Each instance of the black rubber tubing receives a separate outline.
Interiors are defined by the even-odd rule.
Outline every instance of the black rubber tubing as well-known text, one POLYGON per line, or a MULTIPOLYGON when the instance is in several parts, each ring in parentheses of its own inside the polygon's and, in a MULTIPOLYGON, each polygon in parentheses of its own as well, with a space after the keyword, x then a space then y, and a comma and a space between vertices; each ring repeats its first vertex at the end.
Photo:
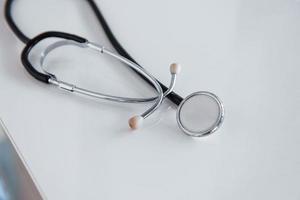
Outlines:
MULTIPOLYGON (((119 42, 114 35, 105 19, 97 5, 93 0, 86 0, 87 2, 90 6, 103 29, 107 37, 112 45, 119 54, 140 66, 129 54, 122 46, 119 42)), ((30 38, 25 35, 18 27, 13 19, 11 12, 14 0, 7 0, 5 6, 5 17, 8 24, 17 37, 24 43, 26 44, 26 43, 30 42, 30 38)), ((32 75, 39 80, 45 82, 45 78, 48 77, 49 80, 49 76, 38 72, 34 69, 34 71, 31 70, 33 69, 28 70, 28 68, 34 67, 29 63, 31 65, 30 67, 26 61, 27 66, 24 65, 27 70, 32 75)), ((182 102, 183 98, 174 92, 172 92, 166 97, 175 104, 178 105, 182 102)), ((137 74, 145 81, 153 87, 155 86, 147 79, 136 71, 137 70, 131 69, 137 74)), ((165 85, 158 81, 164 92, 169 88, 165 86, 165 85)), ((22 57, 22 61, 23 63, 23 59, 22 57)), ((58 33, 60 32, 55 32, 58 33)), ((62 33, 65 34, 67 33, 62 33)))
POLYGON ((50 83, 48 82, 51 77, 50 75, 44 74, 37 71, 32 65, 29 60, 29 54, 33 47, 41 41, 47 38, 61 38, 69 40, 72 40, 79 43, 83 43, 87 42, 87 40, 81 37, 71 34, 62 32, 48 31, 50 32, 45 32, 29 40, 26 45, 22 52, 21 57, 21 59, 22 63, 27 71, 36 79, 45 83, 50 83))

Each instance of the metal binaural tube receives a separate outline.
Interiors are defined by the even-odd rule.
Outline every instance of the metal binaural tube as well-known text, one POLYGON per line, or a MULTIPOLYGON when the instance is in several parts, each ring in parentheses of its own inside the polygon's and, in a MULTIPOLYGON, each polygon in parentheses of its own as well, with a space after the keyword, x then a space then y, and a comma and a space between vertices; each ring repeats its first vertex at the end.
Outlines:
POLYGON ((129 60, 110 51, 106 49, 102 46, 91 42, 81 43, 80 44, 76 42, 68 40, 60 40, 50 45, 41 53, 40 62, 40 66, 43 72, 51 76, 49 83, 53 84, 63 89, 73 92, 88 96, 111 101, 123 103, 139 103, 150 102, 155 101, 154 105, 141 114, 140 116, 144 119, 151 115, 161 104, 163 100, 167 95, 173 91, 176 81, 176 73, 171 72, 171 79, 169 88, 163 94, 162 88, 154 77, 148 72, 143 68, 129 60), (45 60, 49 53, 58 48, 66 45, 70 45, 77 46, 83 48, 89 48, 101 53, 108 55, 124 63, 138 72, 147 79, 154 85, 158 95, 154 97, 146 98, 135 98, 115 96, 101 93, 89 90, 75 86, 75 85, 58 80, 55 75, 49 72, 45 68, 45 60))

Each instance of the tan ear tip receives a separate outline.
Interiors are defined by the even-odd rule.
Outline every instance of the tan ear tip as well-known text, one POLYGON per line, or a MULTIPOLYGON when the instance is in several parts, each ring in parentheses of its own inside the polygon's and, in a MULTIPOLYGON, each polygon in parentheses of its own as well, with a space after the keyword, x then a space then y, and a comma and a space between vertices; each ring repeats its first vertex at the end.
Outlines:
POLYGON ((135 130, 141 127, 143 123, 144 118, 140 116, 134 116, 130 118, 128 122, 129 126, 132 130, 135 130))
POLYGON ((170 70, 171 74, 179 74, 181 70, 181 65, 177 63, 172 63, 170 66, 170 70))

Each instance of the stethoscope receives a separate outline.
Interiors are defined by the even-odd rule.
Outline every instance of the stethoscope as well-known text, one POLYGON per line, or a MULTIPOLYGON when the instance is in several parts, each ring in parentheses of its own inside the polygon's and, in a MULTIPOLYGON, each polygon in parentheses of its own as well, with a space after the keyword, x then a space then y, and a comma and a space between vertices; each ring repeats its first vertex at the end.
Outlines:
POLYGON ((107 36, 119 55, 98 44, 91 42, 86 39, 76 35, 62 32, 51 31, 43 33, 31 39, 25 36, 22 31, 18 28, 11 15, 11 11, 13 0, 7 0, 5 7, 5 11, 6 19, 9 25, 18 38, 26 44, 21 56, 22 63, 26 69, 33 77, 42 82, 56 86, 61 89, 71 92, 96 98, 111 101, 122 103, 138 103, 153 102, 153 105, 141 114, 131 117, 128 122, 131 129, 137 129, 142 126, 144 120, 156 111, 160 106, 165 98, 167 98, 178 106, 176 116, 178 126, 183 132, 190 136, 199 137, 208 135, 216 131, 222 124, 224 117, 224 108, 222 103, 218 97, 212 93, 204 91, 195 92, 189 95, 184 99, 173 91, 176 82, 176 78, 181 69, 180 65, 176 63, 170 64, 170 69, 171 79, 169 87, 163 85, 145 69, 138 64, 125 50, 120 44, 113 34, 103 16, 93 0, 87 0, 97 18, 103 27, 107 36), (156 90, 157 95, 149 98, 135 98, 116 96, 101 93, 82 88, 70 83, 64 82, 55 75, 47 70, 45 62, 48 55, 56 49, 67 45, 71 45, 81 48, 92 50, 104 55, 109 56, 123 63, 135 72, 156 90), (55 38, 60 39, 45 48, 40 55, 39 60, 39 66, 34 66, 32 64, 29 59, 29 54, 34 47, 42 41, 51 38, 55 38))

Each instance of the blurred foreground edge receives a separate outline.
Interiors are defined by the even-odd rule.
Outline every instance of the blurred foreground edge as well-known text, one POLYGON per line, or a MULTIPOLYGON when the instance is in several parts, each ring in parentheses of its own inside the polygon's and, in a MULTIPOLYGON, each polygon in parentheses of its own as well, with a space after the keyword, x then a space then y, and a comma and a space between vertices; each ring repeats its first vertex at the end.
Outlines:
POLYGON ((46 199, 42 194, 39 188, 37 183, 33 177, 31 172, 17 147, 8 131, 4 125, 3 121, 0 118, 0 200, 41 200, 46 199))

